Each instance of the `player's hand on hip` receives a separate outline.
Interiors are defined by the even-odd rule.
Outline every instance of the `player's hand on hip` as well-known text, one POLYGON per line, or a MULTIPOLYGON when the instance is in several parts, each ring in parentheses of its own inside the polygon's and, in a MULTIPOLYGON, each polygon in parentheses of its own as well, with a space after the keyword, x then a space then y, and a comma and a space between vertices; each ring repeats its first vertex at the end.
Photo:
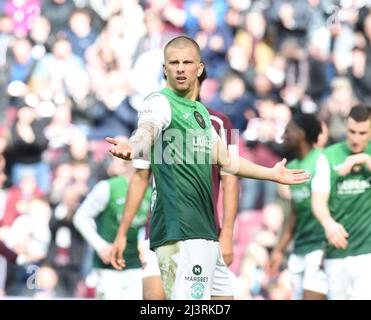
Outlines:
POLYGON ((310 174, 301 169, 287 169, 285 166, 287 162, 288 161, 284 158, 283 160, 279 162, 272 168, 273 172, 273 180, 279 183, 291 185, 292 184, 300 184, 305 182, 309 179, 310 175, 310 174))
POLYGON ((334 246, 339 249, 344 249, 346 248, 348 243, 347 239, 349 235, 345 229, 341 224, 336 222, 335 220, 331 219, 324 225, 326 236, 329 242, 334 246))
POLYGON ((109 143, 111 144, 109 151, 113 156, 120 158, 124 160, 132 160, 133 158, 133 150, 129 143, 128 142, 120 141, 117 139, 110 137, 106 137, 105 140, 109 143))
POLYGON ((111 263, 115 269, 120 270, 121 270, 126 267, 126 262, 124 258, 123 257, 123 253, 126 247, 126 237, 122 236, 117 236, 112 246, 111 257, 111 263))

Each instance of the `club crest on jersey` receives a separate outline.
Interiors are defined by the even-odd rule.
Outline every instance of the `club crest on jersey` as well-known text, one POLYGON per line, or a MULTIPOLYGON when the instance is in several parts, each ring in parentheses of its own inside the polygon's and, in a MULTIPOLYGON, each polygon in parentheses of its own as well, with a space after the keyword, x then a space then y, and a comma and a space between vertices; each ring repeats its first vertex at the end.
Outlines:
POLYGON ((205 129, 206 126, 205 121, 201 114, 197 111, 195 111, 194 114, 194 116, 196 120, 202 129, 205 129))
POLYGON ((198 300, 202 298, 203 297, 205 288, 203 284, 198 282, 195 282, 191 287, 191 295, 193 298, 198 300))

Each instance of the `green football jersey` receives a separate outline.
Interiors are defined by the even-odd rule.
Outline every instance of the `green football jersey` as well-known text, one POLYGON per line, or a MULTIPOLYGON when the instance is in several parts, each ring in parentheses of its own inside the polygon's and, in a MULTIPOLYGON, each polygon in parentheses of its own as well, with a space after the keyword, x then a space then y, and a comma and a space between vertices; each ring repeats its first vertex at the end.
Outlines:
POLYGON ((211 173, 211 123, 208 111, 201 103, 183 98, 170 89, 165 88, 159 93, 166 97, 170 105, 171 111, 171 120, 169 126, 162 131, 162 135, 156 142, 152 148, 151 157, 151 165, 155 182, 155 200, 151 211, 150 238, 151 248, 155 248, 169 242, 190 239, 218 240, 213 211, 211 173))
POLYGON ((286 166, 291 169, 303 169, 311 175, 309 180, 301 185, 290 185, 291 197, 297 218, 294 239, 294 253, 300 255, 304 255, 315 250, 322 249, 326 240, 323 228, 313 214, 311 203, 311 181, 314 174, 318 157, 321 151, 317 149, 313 149, 304 159, 295 159, 286 166))
MULTIPOLYGON (((348 239, 348 245, 346 249, 337 249, 332 246, 328 246, 326 258, 340 258, 357 255, 371 253, 371 173, 366 165, 359 165, 354 167, 351 173, 345 176, 340 176, 338 173, 339 168, 348 156, 353 154, 346 142, 341 142, 326 148, 324 152, 328 160, 330 166, 331 182, 331 191, 329 201, 329 206, 332 217, 338 222, 343 225, 349 235, 348 239)), ((371 143, 370 142, 364 152, 371 155, 371 143)))
MULTIPOLYGON (((107 180, 110 187, 110 192, 109 201, 104 211, 96 218, 97 230, 98 234, 105 240, 110 243, 114 242, 120 223, 124 209, 126 197, 128 189, 128 182, 123 176, 117 176, 107 180)), ((126 248, 124 252, 124 257, 126 261, 126 266, 124 270, 134 268, 141 268, 141 263, 139 257, 137 236, 138 237, 138 230, 145 225, 150 207, 151 189, 150 186, 146 192, 145 196, 139 208, 127 233, 127 241, 126 248)), ((97 268, 114 269, 111 264, 104 264, 95 252, 94 259, 94 267, 97 268)))

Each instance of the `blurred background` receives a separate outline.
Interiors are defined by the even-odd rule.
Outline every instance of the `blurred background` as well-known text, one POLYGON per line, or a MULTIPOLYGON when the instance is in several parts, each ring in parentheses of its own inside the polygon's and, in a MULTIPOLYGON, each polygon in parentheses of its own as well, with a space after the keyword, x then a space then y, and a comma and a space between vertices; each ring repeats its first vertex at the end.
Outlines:
MULTIPOLYGON (((28 258, 22 264, 10 262, 0 255, 0 296, 9 298, 32 297, 90 298, 94 296, 94 276, 91 263, 92 250, 84 241, 71 222, 76 209, 95 183, 111 175, 111 157, 107 152, 106 136, 130 135, 136 127, 138 106, 148 94, 163 87, 162 66, 162 50, 165 43, 176 35, 186 34, 198 41, 209 77, 203 84, 201 98, 204 104, 228 115, 235 129, 239 130, 238 146, 242 155, 262 165, 271 166, 283 157, 293 158, 282 146, 282 133, 294 113, 314 113, 322 120, 328 134, 323 143, 333 144, 344 138, 345 130, 343 120, 356 101, 371 104, 371 2, 363 0, 97 0, 0 0, 0 244, 28 258)), ((291 299, 290 277, 285 264, 277 277, 270 278, 264 270, 269 254, 276 242, 288 211, 287 195, 273 183, 245 179, 240 181, 241 191, 235 230, 235 257, 230 269, 236 274, 237 299, 291 299)))

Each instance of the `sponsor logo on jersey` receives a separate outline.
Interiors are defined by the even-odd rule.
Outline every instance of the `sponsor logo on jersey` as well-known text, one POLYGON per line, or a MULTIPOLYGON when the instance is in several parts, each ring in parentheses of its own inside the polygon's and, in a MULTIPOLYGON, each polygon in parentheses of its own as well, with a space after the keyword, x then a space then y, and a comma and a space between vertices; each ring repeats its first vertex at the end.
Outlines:
POLYGON ((203 277, 197 276, 186 276, 183 278, 187 281, 196 282, 208 282, 208 277, 204 276, 203 277))
POLYGON ((194 114, 194 116, 196 120, 202 129, 205 129, 206 127, 205 121, 201 114, 197 111, 195 111, 194 114))
POLYGON ((202 273, 202 269, 200 265, 197 265, 193 266, 192 270, 193 274, 197 275, 197 276, 201 274, 202 273))
POLYGON ((343 181, 338 183, 337 186, 337 193, 341 195, 351 195, 364 193, 371 185, 370 178, 366 180, 362 180, 352 179, 343 181))

